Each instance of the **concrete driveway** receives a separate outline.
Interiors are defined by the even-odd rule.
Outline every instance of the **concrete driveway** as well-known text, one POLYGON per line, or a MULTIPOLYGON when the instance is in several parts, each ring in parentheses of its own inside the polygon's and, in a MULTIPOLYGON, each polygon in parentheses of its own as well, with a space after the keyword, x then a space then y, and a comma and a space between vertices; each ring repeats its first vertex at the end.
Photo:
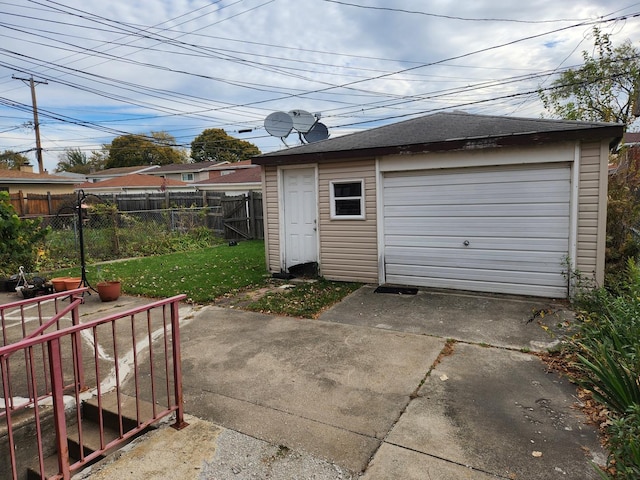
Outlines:
MULTIPOLYGON (((436 479, 598 479, 591 462, 605 463, 596 432, 577 408, 576 388, 566 380, 549 370, 531 351, 551 347, 572 328, 572 314, 563 303, 515 297, 421 291, 416 295, 377 294, 372 287, 364 287, 314 320, 277 317, 213 306, 197 307, 181 318, 185 408, 193 424, 180 432, 160 428, 115 461, 83 475, 93 478, 166 478, 167 471, 180 472, 180 478, 207 479, 291 478, 436 479)), ((88 302, 85 308, 105 309, 104 304, 88 302)))
POLYGON ((373 287, 364 287, 315 320, 283 318, 208 306, 183 329, 183 363, 186 411, 216 424, 289 449, 307 452, 370 479, 402 478, 407 479, 465 478, 580 479, 598 478, 590 462, 595 461, 606 461, 595 431, 576 407, 576 387, 546 368, 539 358, 527 352, 553 345, 571 327, 572 315, 562 303, 497 296, 425 292, 412 296, 373 293, 373 287))

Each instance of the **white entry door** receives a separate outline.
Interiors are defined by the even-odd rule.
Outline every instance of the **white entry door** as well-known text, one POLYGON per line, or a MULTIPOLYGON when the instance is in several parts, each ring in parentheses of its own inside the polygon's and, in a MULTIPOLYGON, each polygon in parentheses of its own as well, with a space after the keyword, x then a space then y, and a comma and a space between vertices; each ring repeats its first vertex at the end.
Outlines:
POLYGON ((285 269, 295 265, 313 262, 317 262, 317 217, 315 168, 306 168, 304 169, 289 169, 283 170, 283 203, 284 225, 284 263, 285 269))

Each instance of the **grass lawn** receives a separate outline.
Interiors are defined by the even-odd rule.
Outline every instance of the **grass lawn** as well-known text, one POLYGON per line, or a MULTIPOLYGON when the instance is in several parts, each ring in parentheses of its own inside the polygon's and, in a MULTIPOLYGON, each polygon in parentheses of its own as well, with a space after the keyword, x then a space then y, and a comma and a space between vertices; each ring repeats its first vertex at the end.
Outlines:
MULTIPOLYGON (((121 279, 123 293, 153 297, 167 297, 184 293, 190 301, 198 303, 211 302, 216 298, 243 290, 264 285, 270 276, 266 271, 264 249, 264 241, 245 241, 233 247, 224 245, 193 251, 176 253, 87 266, 87 278, 92 286, 101 280, 121 279)), ((60 270, 51 276, 80 276, 80 268, 60 270)))
MULTIPOLYGON (((265 268, 264 241, 245 241, 233 247, 224 245, 192 251, 153 256, 87 266, 87 279, 94 287, 98 281, 118 279, 122 281, 122 290, 125 294, 164 298, 185 293, 189 301, 197 303, 209 303, 223 296, 230 297, 239 292, 269 286, 271 277, 265 268)), ((322 279, 316 282, 296 284, 292 289, 268 293, 264 297, 241 308, 273 314, 315 318, 321 312, 361 286, 356 283, 333 282, 322 279)), ((80 276, 80 267, 57 271, 48 278, 63 276, 80 276)))

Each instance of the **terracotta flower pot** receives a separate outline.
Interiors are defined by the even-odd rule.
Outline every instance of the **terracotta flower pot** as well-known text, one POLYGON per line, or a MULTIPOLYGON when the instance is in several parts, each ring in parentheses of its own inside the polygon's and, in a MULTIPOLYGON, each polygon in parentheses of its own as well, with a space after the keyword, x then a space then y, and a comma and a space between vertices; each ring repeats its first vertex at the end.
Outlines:
POLYGON ((80 287, 82 281, 82 277, 69 277, 65 278, 65 284, 66 290, 72 290, 80 287))
POLYGON ((51 282, 56 292, 61 292, 66 290, 67 289, 65 280, 66 281, 68 277, 59 277, 51 279, 51 282))
POLYGON ((114 301, 118 299, 121 293, 121 281, 103 281, 98 283, 97 283, 96 287, 101 301, 105 302, 114 301))

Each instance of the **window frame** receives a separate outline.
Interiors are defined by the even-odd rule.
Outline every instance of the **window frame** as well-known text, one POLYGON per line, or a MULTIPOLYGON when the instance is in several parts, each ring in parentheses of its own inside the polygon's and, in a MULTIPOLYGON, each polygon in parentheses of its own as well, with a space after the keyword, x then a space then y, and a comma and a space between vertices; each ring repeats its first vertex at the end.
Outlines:
POLYGON ((329 182, 330 198, 330 218, 333 220, 366 220, 365 209, 365 179, 347 179, 343 180, 340 180, 332 180, 329 182), (360 215, 341 215, 336 213, 336 201, 341 200, 360 200, 360 215), (339 197, 335 196, 335 185, 351 184, 353 183, 359 183, 361 187, 361 191, 359 196, 339 197))
POLYGON ((182 173, 181 176, 182 181, 185 182, 194 181, 195 179, 195 174, 191 172, 185 172, 187 173, 182 173), (190 176, 192 178, 185 178, 185 176, 189 177, 190 176))

